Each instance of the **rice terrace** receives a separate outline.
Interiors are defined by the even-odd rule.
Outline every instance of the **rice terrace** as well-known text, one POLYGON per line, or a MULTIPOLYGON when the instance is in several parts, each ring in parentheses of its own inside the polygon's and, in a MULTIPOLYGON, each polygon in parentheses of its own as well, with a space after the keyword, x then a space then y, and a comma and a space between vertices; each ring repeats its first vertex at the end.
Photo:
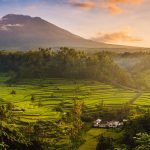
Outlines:
MULTIPOLYGON (((125 90, 121 88, 116 88, 110 85, 105 84, 100 82, 79 80, 52 79, 40 80, 41 79, 29 80, 19 83, 18 85, 14 85, 4 84, 8 80, 2 77, 1 77, 0 92, 1 90, 0 96, 2 103, 13 103, 17 111, 15 112, 17 117, 26 122, 35 121, 42 119, 56 119, 59 117, 60 113, 55 110, 56 107, 63 103, 63 111, 66 112, 70 109, 74 99, 81 101, 83 101, 87 108, 88 113, 92 113, 95 108, 97 103, 98 104, 103 101, 105 107, 119 107, 124 104, 129 102, 136 96, 137 92, 133 90, 133 91, 129 90, 125 90), (17 93, 11 94, 13 90, 17 93), (35 98, 32 101, 32 95, 35 98)), ((142 102, 142 106, 148 105, 148 100, 143 103, 142 102)))

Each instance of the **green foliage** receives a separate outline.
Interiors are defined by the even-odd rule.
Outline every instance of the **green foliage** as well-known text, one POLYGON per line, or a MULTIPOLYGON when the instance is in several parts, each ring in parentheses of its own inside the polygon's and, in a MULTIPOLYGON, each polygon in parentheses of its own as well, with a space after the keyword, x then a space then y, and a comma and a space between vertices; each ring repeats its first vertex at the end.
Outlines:
POLYGON ((96 150, 113 150, 114 148, 113 143, 113 139, 108 137, 104 137, 102 134, 99 138, 99 140, 98 144, 96 148, 96 150))
POLYGON ((150 148, 150 135, 146 133, 140 133, 136 134, 136 137, 134 137, 135 141, 135 142, 137 145, 135 149, 136 150, 149 150, 150 148))
POLYGON ((10 94, 15 95, 16 95, 16 91, 12 90, 10 94))
MULTIPOLYGON (((131 119, 124 125, 122 138, 120 138, 120 144, 124 144, 127 145, 128 148, 131 149, 135 148, 137 145, 138 144, 140 144, 140 140, 145 140, 149 138, 149 137, 150 136, 146 135, 150 133, 150 115, 149 112, 146 113, 145 114, 140 116, 133 119, 131 119), (138 134, 140 133, 146 133, 144 134, 138 134)), ((145 141, 141 141, 142 144, 145 141)))
POLYGON ((17 128, 12 115, 12 105, 10 104, 6 105, 8 106, 2 105, 0 108, 0 119, 1 117, 0 124, 0 137, 1 139, 0 146, 3 150, 4 149, 10 148, 11 150, 10 146, 13 142, 17 144, 21 144, 26 146, 31 144, 30 143, 23 133, 21 131, 19 128, 17 128))
POLYGON ((84 125, 82 121, 81 122, 82 108, 82 103, 80 103, 76 101, 74 101, 74 105, 71 113, 69 119, 68 117, 67 122, 69 121, 71 125, 70 129, 69 127, 69 133, 68 131, 69 137, 71 144, 70 148, 73 150, 74 150, 79 146, 80 146, 83 141, 82 132, 83 127, 84 129, 84 125))
POLYGON ((16 82, 14 81, 24 78, 33 78, 56 77, 60 77, 76 79, 89 79, 106 82, 109 82, 113 84, 119 84, 133 87, 134 83, 130 75, 124 70, 120 68, 119 67, 119 66, 115 64, 110 54, 106 52, 102 52, 90 55, 85 53, 85 52, 80 51, 76 51, 76 50, 64 47, 59 50, 60 51, 55 51, 55 52, 50 49, 39 49, 38 51, 18 52, 8 53, 4 51, 0 53, 0 71, 3 72, 11 72, 11 76, 12 78, 10 81, 16 82))
POLYGON ((31 101, 34 102, 35 100, 35 96, 33 95, 31 95, 31 101))

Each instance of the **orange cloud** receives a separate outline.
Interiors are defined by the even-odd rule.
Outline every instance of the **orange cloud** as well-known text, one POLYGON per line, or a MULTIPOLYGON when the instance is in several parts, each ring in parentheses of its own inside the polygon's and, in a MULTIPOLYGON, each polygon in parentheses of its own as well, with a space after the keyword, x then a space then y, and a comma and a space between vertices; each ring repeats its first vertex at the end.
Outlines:
POLYGON ((140 4, 145 0, 106 0, 103 5, 103 7, 104 7, 108 9, 109 9, 112 14, 118 14, 123 12, 124 10, 125 9, 121 8, 121 5, 135 5, 140 4))
POLYGON ((110 10, 112 14, 119 14, 123 12, 123 10, 115 4, 111 3, 107 3, 105 6, 106 8, 110 10))
POLYGON ((73 5, 72 6, 87 10, 95 9, 99 9, 103 8, 104 10, 104 8, 109 10, 111 13, 112 14, 119 14, 125 11, 124 10, 122 7, 124 5, 135 5, 140 4, 145 0, 69 0, 69 4, 73 5))
POLYGON ((130 35, 130 31, 127 27, 127 29, 126 28, 122 29, 122 30, 110 33, 106 33, 102 34, 103 33, 98 33, 96 37, 92 38, 92 40, 100 42, 112 43, 123 42, 139 42, 144 40, 143 38, 139 37, 134 37, 130 35))

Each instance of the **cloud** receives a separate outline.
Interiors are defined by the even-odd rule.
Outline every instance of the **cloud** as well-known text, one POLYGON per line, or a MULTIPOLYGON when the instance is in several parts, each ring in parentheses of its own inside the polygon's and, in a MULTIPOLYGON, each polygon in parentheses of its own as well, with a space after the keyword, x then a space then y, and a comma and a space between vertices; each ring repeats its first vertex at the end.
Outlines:
POLYGON ((139 42, 144 40, 143 38, 139 37, 135 37, 130 35, 130 33, 131 29, 129 28, 123 28, 122 30, 114 32, 108 33, 98 33, 96 37, 90 38, 93 40, 99 42, 113 43, 122 42, 139 42))
POLYGON ((82 9, 89 10, 94 9, 96 7, 96 3, 91 1, 85 1, 83 2, 75 0, 71 0, 70 3, 73 7, 77 7, 82 9))
POLYGON ((111 3, 106 3, 104 7, 106 7, 109 11, 110 9, 111 14, 119 14, 123 12, 123 9, 122 9, 115 4, 111 3))
POLYGON ((108 9, 112 14, 119 14, 125 11, 124 10, 121 6, 124 5, 135 5, 140 4, 145 0, 107 0, 103 3, 103 7, 108 9))
POLYGON ((96 9, 105 9, 109 10, 111 14, 119 14, 124 12, 125 8, 123 8, 123 6, 130 5, 136 5, 140 4, 144 2, 144 0, 68 0, 69 4, 74 7, 78 7, 78 8, 87 10, 96 9))
POLYGON ((0 28, 0 30, 7 31, 12 27, 22 27, 24 25, 20 24, 5 24, 7 25, 2 25, 0 28))

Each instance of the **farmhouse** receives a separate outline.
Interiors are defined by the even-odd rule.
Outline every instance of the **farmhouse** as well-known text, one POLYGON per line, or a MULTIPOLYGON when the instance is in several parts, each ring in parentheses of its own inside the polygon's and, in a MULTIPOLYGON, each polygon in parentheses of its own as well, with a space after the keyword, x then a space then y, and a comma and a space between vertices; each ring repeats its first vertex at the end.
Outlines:
POLYGON ((111 128, 116 128, 123 125, 123 123, 118 121, 111 121, 107 122, 108 127, 111 128))
POLYGON ((96 119, 98 120, 94 121, 94 127, 98 127, 100 125, 102 120, 100 119, 96 119))
POLYGON ((93 127, 102 128, 115 128, 119 127, 123 125, 123 122, 115 121, 103 121, 100 119, 96 119, 98 120, 94 121, 93 127))

